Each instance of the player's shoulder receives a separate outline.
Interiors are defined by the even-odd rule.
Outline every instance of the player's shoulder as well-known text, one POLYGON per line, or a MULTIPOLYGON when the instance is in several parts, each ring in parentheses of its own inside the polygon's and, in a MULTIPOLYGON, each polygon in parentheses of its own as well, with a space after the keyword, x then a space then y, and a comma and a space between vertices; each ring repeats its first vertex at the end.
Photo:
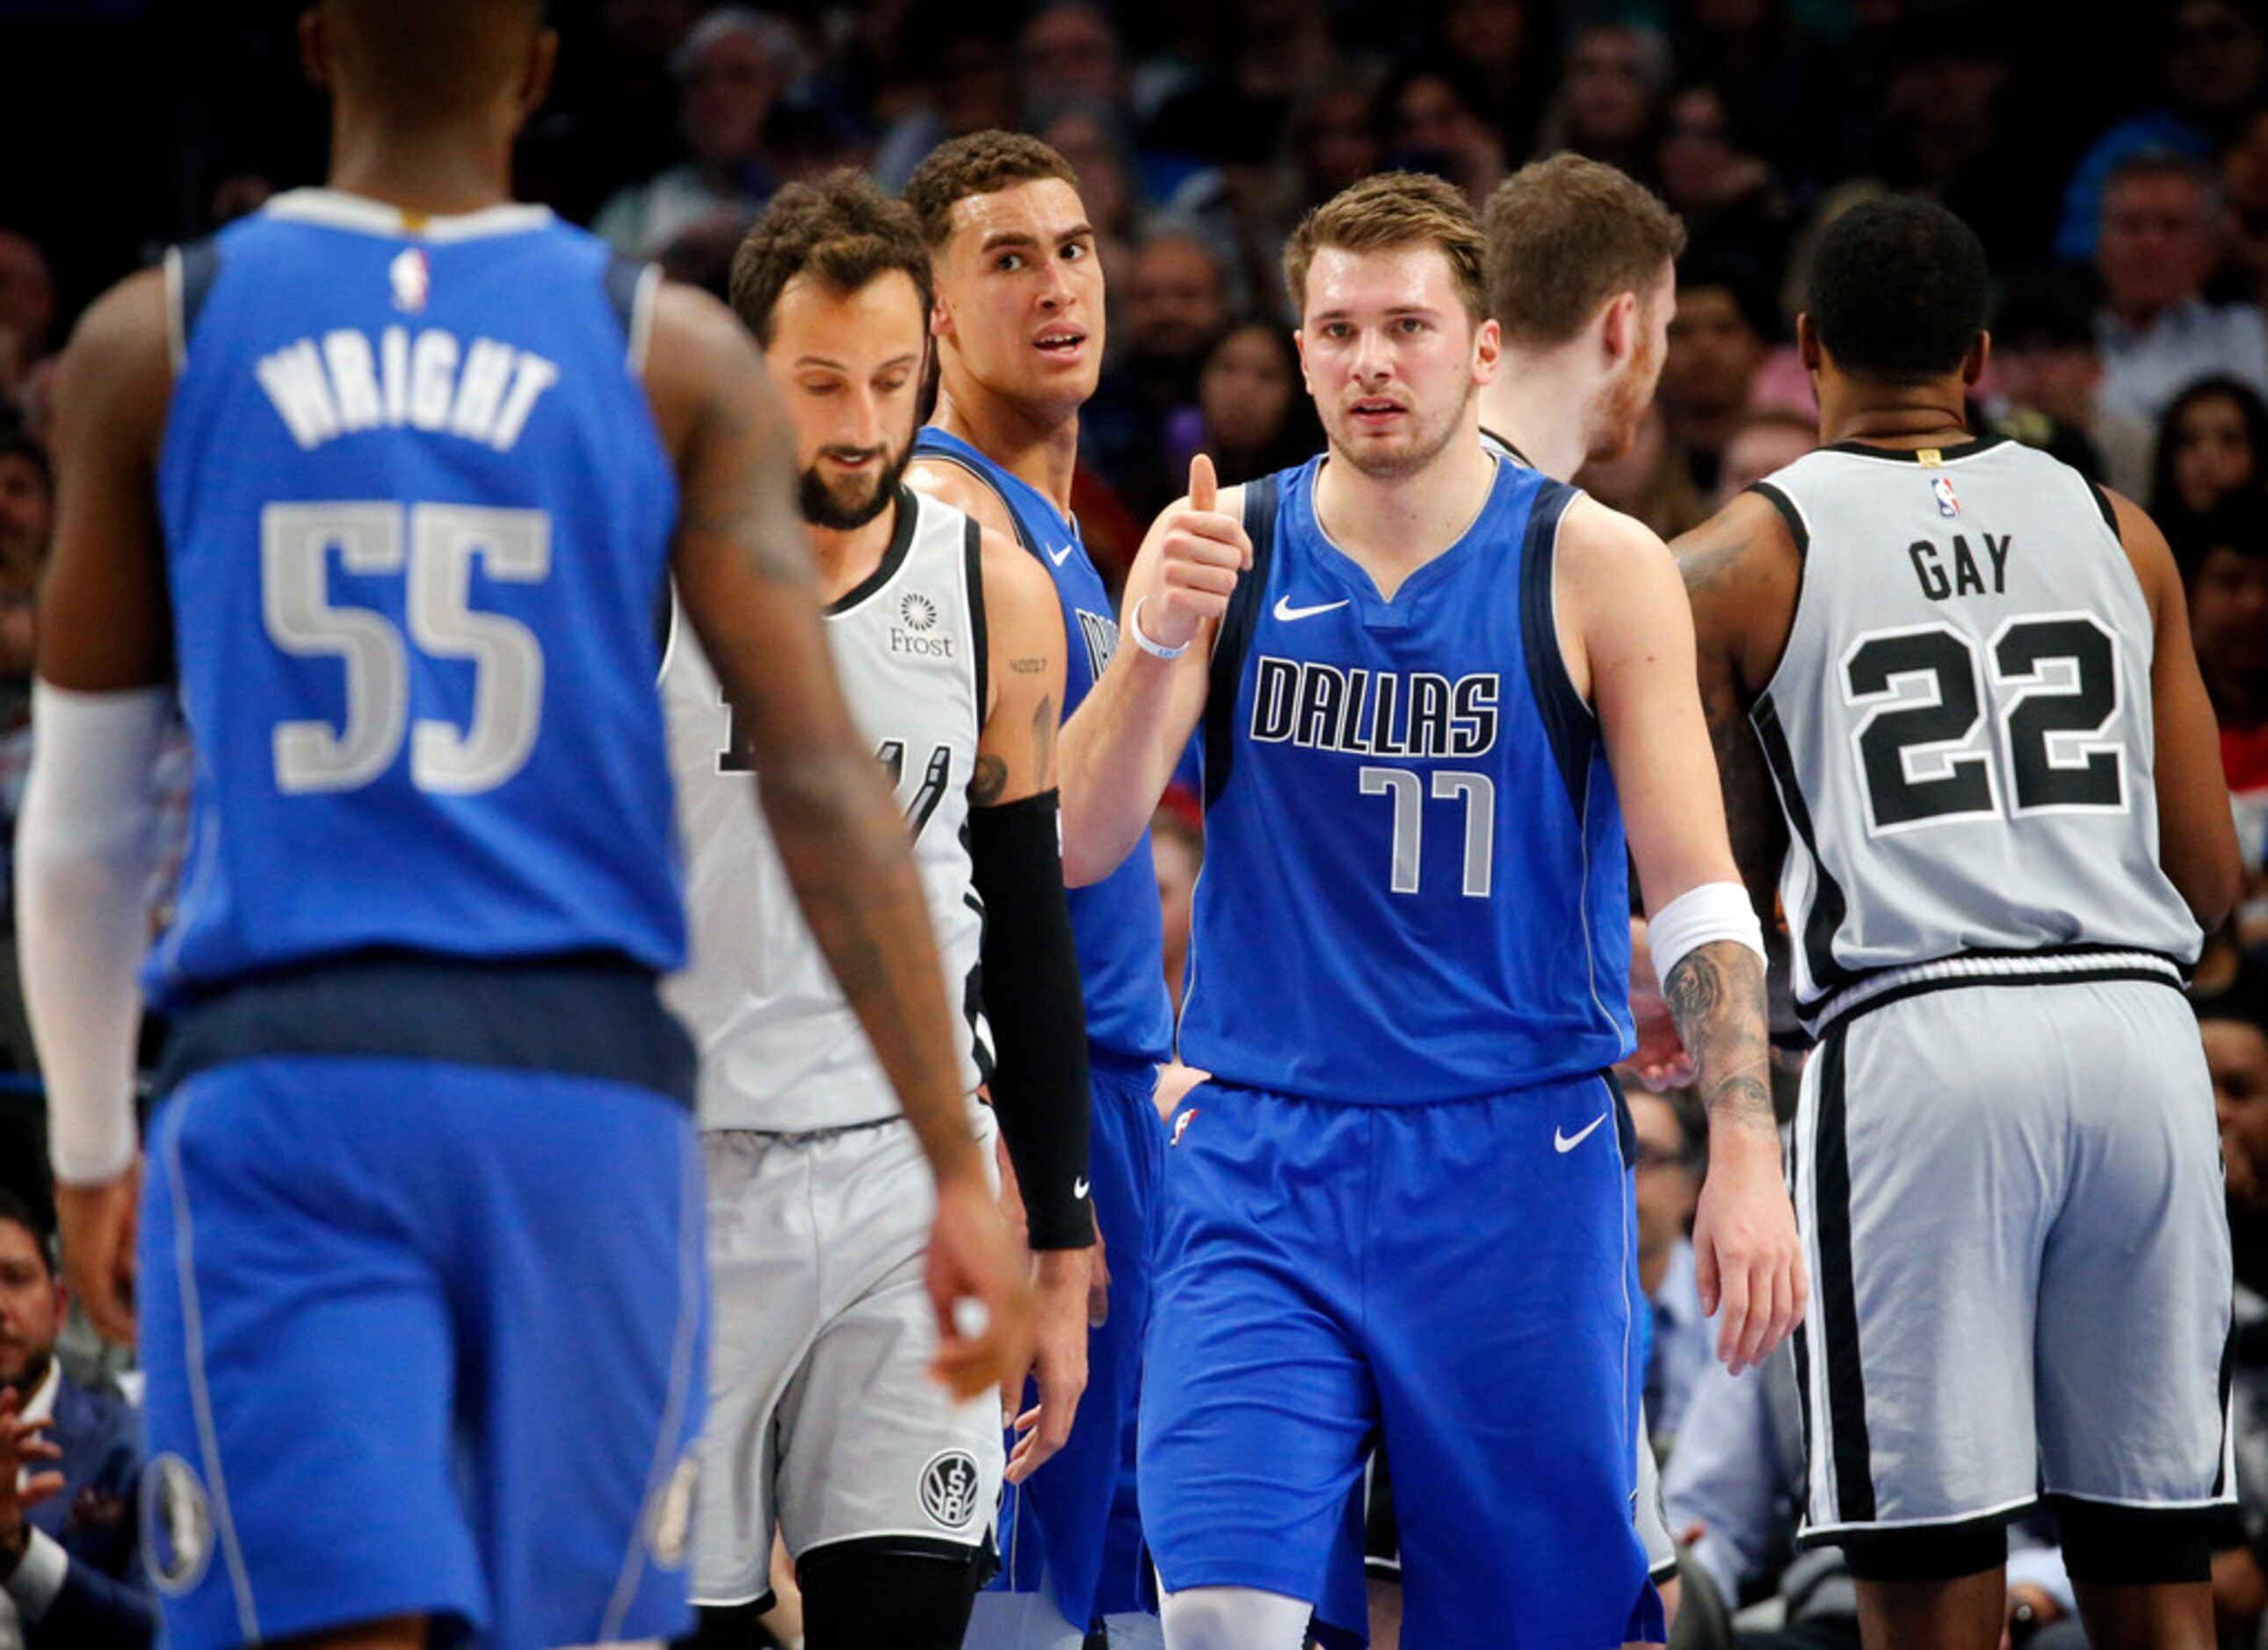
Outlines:
POLYGON ((106 417, 114 420, 140 413, 158 418, 170 392, 174 357, 173 329, 167 276, 162 269, 152 267, 127 276, 98 297, 79 319, 57 365, 57 401, 102 408, 106 417))
POLYGON ((905 472, 904 482, 913 491, 949 505, 975 519, 985 530, 1013 540, 1018 537, 1017 523, 1003 495, 991 482, 956 456, 917 449, 905 472))
MULTIPOLYGON (((1580 578, 1611 578, 1666 568, 1671 564, 1662 539, 1644 522, 1601 501, 1586 492, 1570 487, 1556 534, 1555 564, 1563 571, 1580 578)), ((1565 486, 1546 481, 1544 486, 1565 486)))

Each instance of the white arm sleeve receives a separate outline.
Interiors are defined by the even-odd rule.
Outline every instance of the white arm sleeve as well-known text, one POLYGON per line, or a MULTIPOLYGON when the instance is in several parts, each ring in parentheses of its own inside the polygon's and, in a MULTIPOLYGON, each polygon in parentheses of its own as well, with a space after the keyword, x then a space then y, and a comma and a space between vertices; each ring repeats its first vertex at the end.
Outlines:
POLYGON ((130 1167, 136 1147, 134 1094, 136 1048, 143 1005, 136 972, 150 939, 146 891, 155 851, 152 772, 173 702, 167 688, 86 694, 35 681, 33 704, 33 752, 17 833, 16 864, 20 960, 25 996, 48 1093, 51 1159, 59 1182, 81 1186, 111 1180, 130 1167))

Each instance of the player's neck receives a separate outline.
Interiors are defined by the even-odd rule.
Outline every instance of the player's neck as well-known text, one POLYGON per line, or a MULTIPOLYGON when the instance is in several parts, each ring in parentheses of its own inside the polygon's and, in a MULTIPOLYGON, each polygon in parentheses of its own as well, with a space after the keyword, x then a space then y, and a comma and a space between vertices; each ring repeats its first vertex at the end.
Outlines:
POLYGON ((1585 418, 1595 390, 1563 352, 1530 354, 1506 349, 1495 379, 1480 391, 1480 424, 1512 446, 1526 461, 1556 481, 1569 482, 1588 455, 1585 418))
POLYGON ((1396 476, 1369 476, 1335 452, 1323 465, 1315 482, 1314 505, 1318 522, 1335 545, 1370 573, 1382 597, 1391 600, 1403 579, 1457 543, 1484 507, 1493 485, 1498 460, 1478 443, 1476 429, 1469 424, 1462 437, 1453 438, 1424 469, 1396 476))
POLYGON ((819 574, 822 603, 829 607, 857 588, 880 567, 898 528, 901 504, 895 499, 873 519, 857 528, 836 529, 806 523, 814 561, 819 574))
POLYGON ((511 135, 485 132, 477 123, 436 125, 411 132, 338 103, 334 105, 329 188, 396 207, 404 212, 427 216, 453 216, 480 210, 512 200, 511 135))
POLYGON ((1908 387, 1865 384, 1822 376, 1816 379, 1821 403, 1821 433, 1823 445, 1849 441, 1901 449, 1955 446, 1972 438, 1966 420, 1964 386, 1933 383, 1908 387))
POLYGON ((942 374, 934 424, 963 440, 1050 499, 1066 518, 1070 516, 1078 447, 1078 414, 1036 409, 997 393, 969 376, 947 367, 942 374))

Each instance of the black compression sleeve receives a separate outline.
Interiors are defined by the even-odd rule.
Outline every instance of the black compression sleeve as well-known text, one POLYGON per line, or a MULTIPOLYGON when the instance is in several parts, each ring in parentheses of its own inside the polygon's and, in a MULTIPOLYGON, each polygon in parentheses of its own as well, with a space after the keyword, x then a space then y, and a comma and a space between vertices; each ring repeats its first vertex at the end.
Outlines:
POLYGON ((1094 1242, 1092 1208, 1086 1197, 1091 1106, 1083 1002, 1061 867, 1057 795, 1053 791, 996 807, 975 808, 968 814, 972 880, 986 908, 981 961, 983 1004, 994 1036, 996 1061, 990 1085, 992 1103, 1021 1190, 1033 1249, 1073 1249, 1094 1242))

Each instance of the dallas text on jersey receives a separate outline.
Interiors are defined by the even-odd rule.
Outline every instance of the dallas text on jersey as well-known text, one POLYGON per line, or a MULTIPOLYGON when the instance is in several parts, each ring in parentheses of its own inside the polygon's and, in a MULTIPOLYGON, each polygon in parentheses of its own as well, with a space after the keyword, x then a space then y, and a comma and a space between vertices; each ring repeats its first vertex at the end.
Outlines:
POLYGON ((1475 673, 1454 681, 1438 673, 1377 671, 1263 655, 1257 661, 1249 736, 1256 742, 1282 743, 1364 755, 1473 758, 1492 750, 1498 733, 1499 678, 1497 673, 1475 673))

